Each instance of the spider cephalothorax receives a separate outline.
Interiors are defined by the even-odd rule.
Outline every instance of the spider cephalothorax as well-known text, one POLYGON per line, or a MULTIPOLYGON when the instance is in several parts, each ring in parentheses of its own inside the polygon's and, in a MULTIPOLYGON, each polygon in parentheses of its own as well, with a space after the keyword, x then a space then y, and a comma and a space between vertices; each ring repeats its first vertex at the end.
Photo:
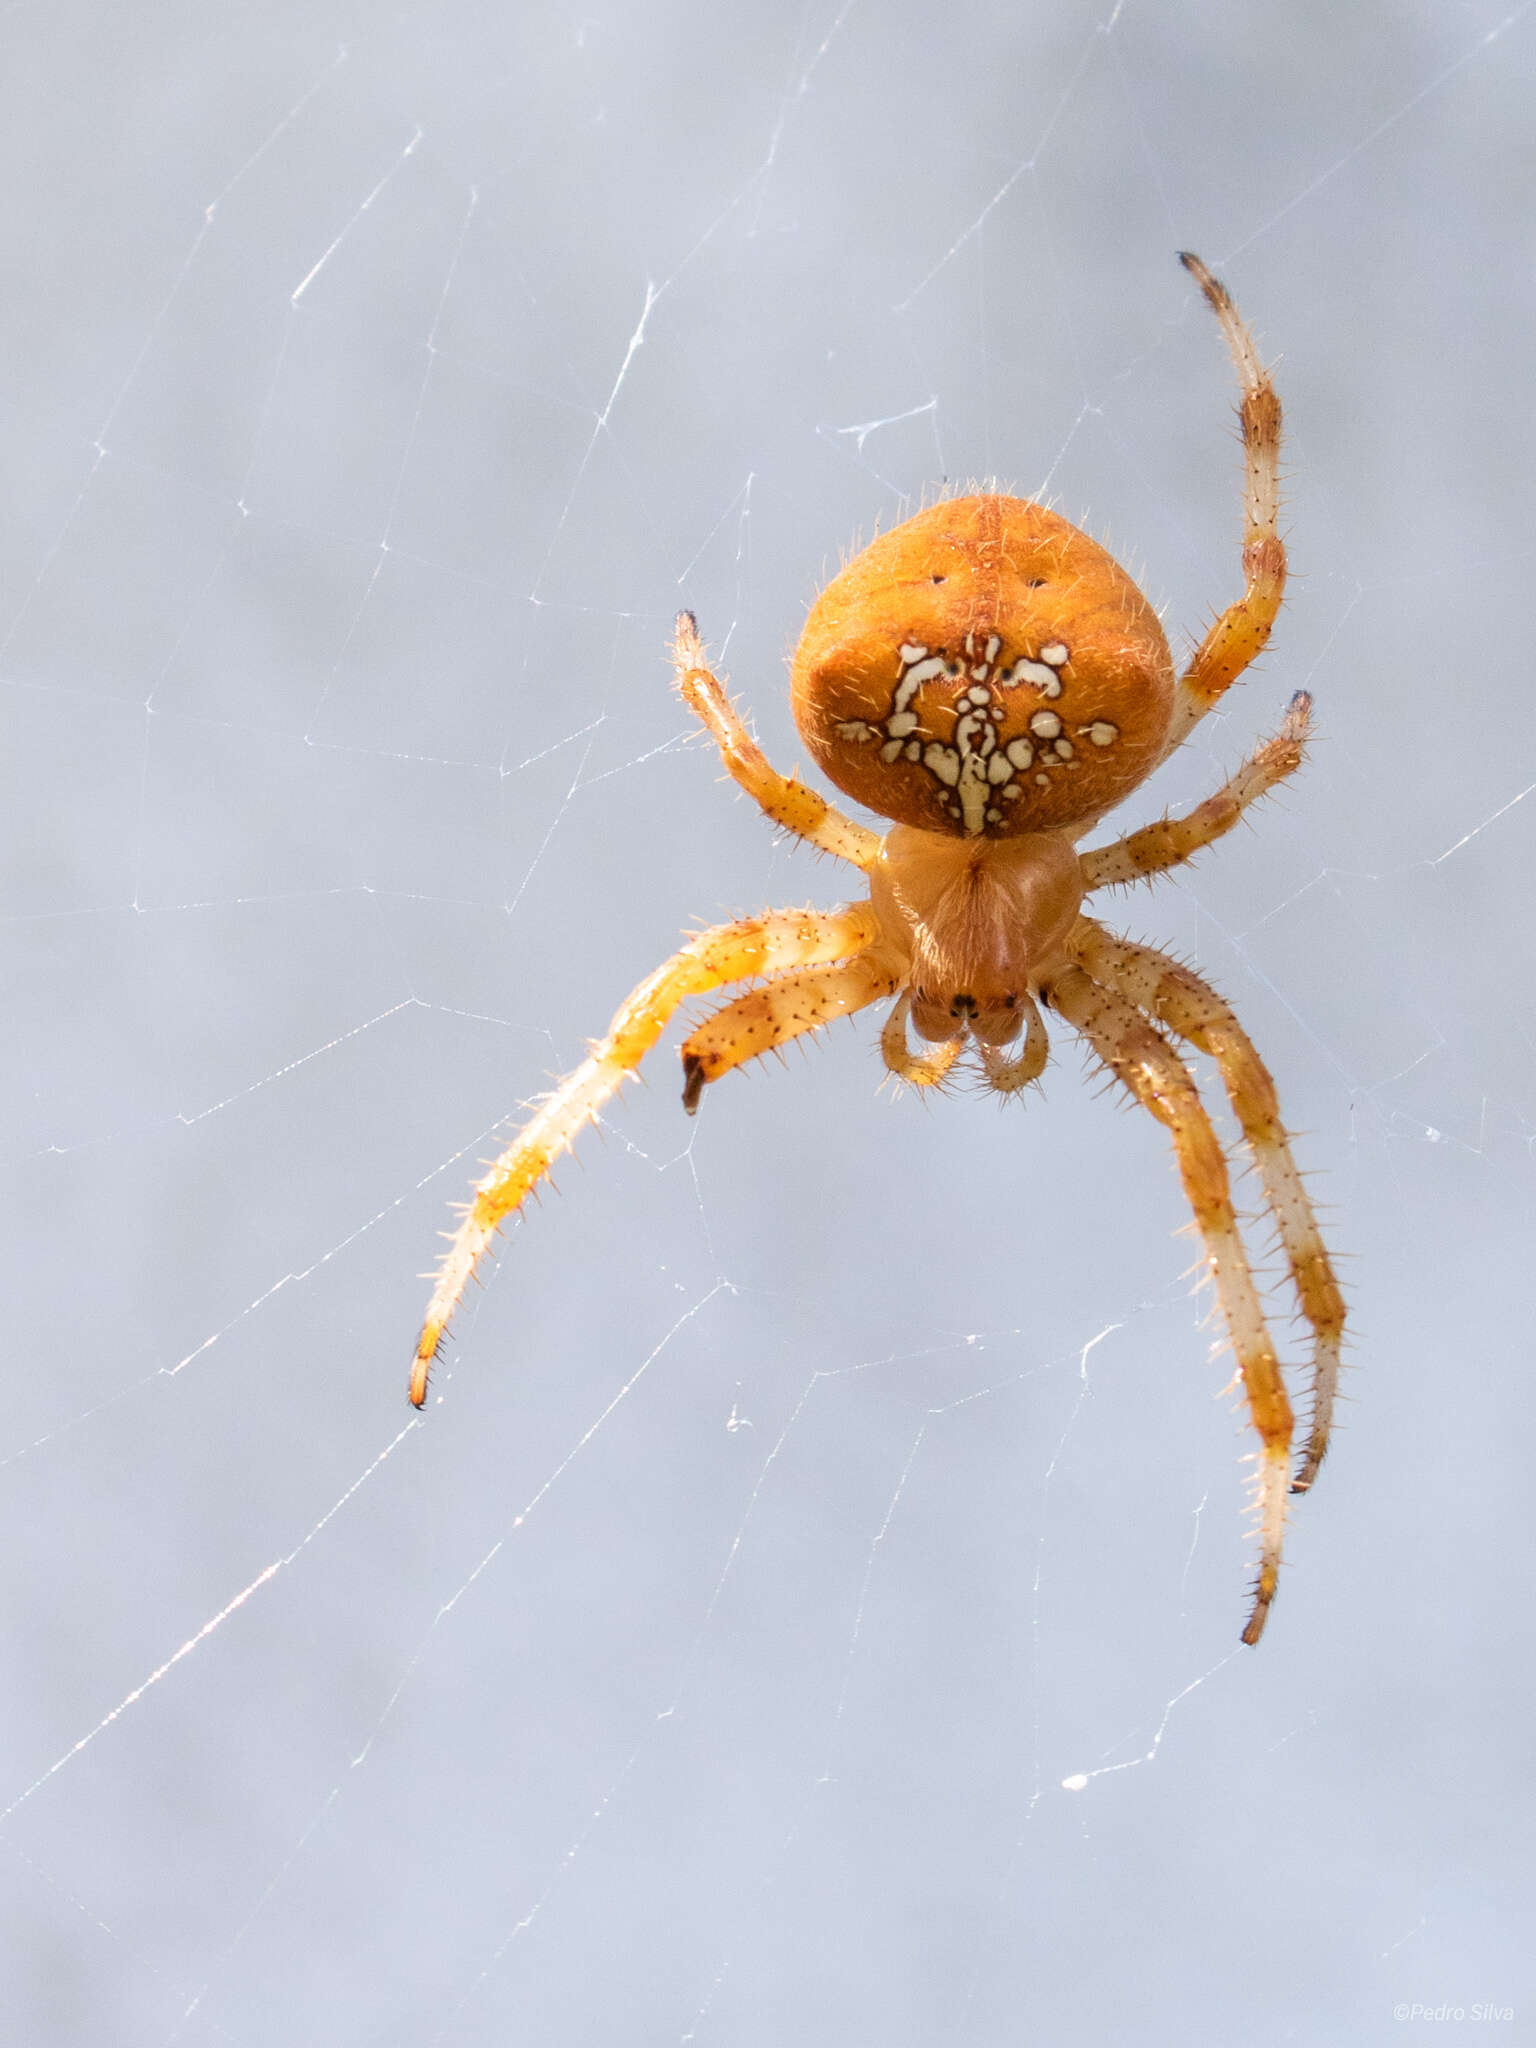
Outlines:
POLYGON ((887 833, 878 863, 871 870, 871 898, 887 944, 898 954, 911 993, 913 1026, 927 1040, 950 1041, 967 1028, 980 1045, 1001 1046, 1019 1034, 1039 966, 1056 956, 1078 917, 1084 891, 1080 861, 1068 833, 1039 833, 1009 838, 967 838, 902 825, 887 833))
POLYGON ((919 1088, 938 1084, 969 1044, 993 1090, 1013 1094, 1041 1075, 1049 1052, 1042 1005, 1076 1028, 1097 1058, 1170 1132, 1258 1439, 1259 1577, 1243 1640, 1257 1642, 1277 1588, 1287 1493, 1310 1487, 1326 1449, 1339 1367, 1344 1307, 1279 1115, 1273 1083, 1233 1012, 1197 974, 1152 948, 1118 939, 1081 909, 1089 893, 1167 871, 1231 829, 1248 805, 1300 765, 1311 700, 1296 695, 1280 731, 1198 808, 1085 852, 1076 843, 1169 754, 1264 646, 1284 591, 1285 555, 1277 530, 1280 405, 1228 294, 1196 258, 1182 257, 1220 320, 1242 380, 1241 420, 1247 461, 1243 596, 1219 616, 1177 680, 1156 613, 1104 549, 1045 507, 989 492, 934 504, 863 550, 817 597, 793 661, 794 716, 817 762, 842 790, 892 823, 883 837, 845 817, 807 786, 776 773, 750 737, 706 661, 692 615, 679 616, 673 652, 681 694, 717 742, 729 772, 775 822, 868 875, 868 897, 835 912, 772 912, 699 934, 632 993, 586 1061, 542 1105, 481 1180, 444 1259, 417 1348, 410 1397, 419 1406, 449 1318, 495 1233, 641 1060, 684 1000, 731 984, 756 983, 697 1024, 682 1046, 685 1107, 695 1110, 706 1085, 759 1054, 878 1001, 895 999, 880 1038, 889 1071, 919 1088), (1206 1052, 1219 1066, 1312 1337, 1311 1416, 1294 1474, 1292 1410, 1232 1206, 1227 1160, 1176 1044, 1206 1052), (931 1050, 911 1050, 908 1022, 931 1050))

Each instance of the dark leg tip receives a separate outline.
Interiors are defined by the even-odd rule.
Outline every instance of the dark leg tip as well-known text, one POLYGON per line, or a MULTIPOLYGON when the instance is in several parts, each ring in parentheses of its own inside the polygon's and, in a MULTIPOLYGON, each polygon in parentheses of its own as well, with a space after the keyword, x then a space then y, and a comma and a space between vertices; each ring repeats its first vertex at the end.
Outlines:
POLYGON ((699 1056, 685 1053, 683 1057, 684 1085, 682 1099, 685 1110, 690 1116, 695 1114, 707 1080, 704 1062, 699 1056))

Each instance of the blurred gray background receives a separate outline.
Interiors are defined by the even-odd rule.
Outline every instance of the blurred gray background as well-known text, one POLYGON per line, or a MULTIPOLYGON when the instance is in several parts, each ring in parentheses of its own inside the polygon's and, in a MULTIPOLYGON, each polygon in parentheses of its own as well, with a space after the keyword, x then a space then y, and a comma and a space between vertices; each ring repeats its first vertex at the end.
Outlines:
POLYGON ((1529 2027, 1530 1457, 1532 684, 1532 5, 814 4, 85 6, 22 0, 3 24, 5 284, 3 608, 5 1145, 9 1154, 0 2038, 32 2044, 1391 2042, 1491 2007, 1494 2039, 1529 2027), (891 1098, 868 1017, 679 1109, 675 1036, 510 1241, 415 1422, 403 1388, 437 1234, 497 1137, 694 922, 848 895, 855 878, 783 845, 729 784, 672 694, 664 641, 686 602, 777 762, 797 762, 784 667, 807 603, 852 541, 972 477, 1051 497, 1142 577, 1181 651, 1240 586, 1234 376, 1177 248, 1217 266, 1279 369, 1295 584, 1270 654, 1122 820, 1197 801, 1308 687, 1321 734, 1304 776, 1187 877, 1118 901, 1113 921, 1192 957, 1231 996, 1272 1066, 1352 1292, 1352 1402, 1319 1486, 1293 1517, 1283 1595, 1260 1650, 1245 1652, 1244 1429, 1188 1274, 1195 1252, 1161 1130, 1103 1095, 1063 1031, 1043 1100, 891 1098))

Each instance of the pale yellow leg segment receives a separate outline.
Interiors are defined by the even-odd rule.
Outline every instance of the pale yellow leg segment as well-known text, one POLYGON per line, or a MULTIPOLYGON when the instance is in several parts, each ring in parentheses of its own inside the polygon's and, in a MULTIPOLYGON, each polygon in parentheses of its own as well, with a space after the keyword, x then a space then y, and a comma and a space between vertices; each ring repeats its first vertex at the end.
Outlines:
POLYGON ((685 1081, 683 1105, 693 1115, 705 1086, 727 1072, 791 1040, 891 995, 899 984, 900 968, 876 956, 867 955, 833 966, 805 967, 779 976, 716 1011, 691 1034, 681 1049, 685 1081))
POLYGON ((881 837, 846 817, 812 789, 776 771, 750 736, 720 683, 706 665, 694 615, 683 611, 677 618, 673 652, 678 686, 689 708, 700 718, 715 740, 729 773, 774 822, 820 849, 866 870, 874 866, 882 845, 881 837))
POLYGON ((1074 931, 1070 950, 1096 981, 1117 991, 1158 1022, 1216 1060, 1256 1166, 1304 1316, 1313 1333, 1312 1410, 1308 1435, 1292 1491, 1305 1491, 1314 1480, 1327 1447, 1339 1373, 1345 1308, 1312 1206, 1295 1163, 1281 1119, 1273 1080, 1231 1008, 1198 975, 1153 949, 1117 940, 1085 918, 1074 931))
POLYGON ((994 1091, 1007 1095, 1022 1089, 1037 1079, 1043 1072, 1049 1058, 1049 1037, 1037 1006, 1026 993, 1020 999, 1024 1012, 1024 1046, 1017 1055, 1010 1057, 1000 1048, 985 1044, 979 1047, 988 1084, 994 1091))
POLYGON ((907 1033, 907 1024, 912 1004, 911 991, 904 991, 883 1026, 880 1040, 882 1056, 887 1069, 900 1080, 918 1088, 940 1085, 951 1069, 964 1043, 963 1034, 940 1044, 921 1056, 911 1051, 907 1033))
POLYGON ((1286 577, 1286 553, 1278 532, 1281 407, 1268 373, 1261 364, 1250 333, 1225 289, 1199 259, 1185 252, 1179 258, 1200 286, 1219 321, 1238 370, 1242 392, 1239 410, 1245 459, 1243 570, 1245 593, 1214 622, 1178 686, 1165 753, 1177 746, 1264 648, 1282 600, 1286 577))
POLYGON ((409 1396, 418 1408, 425 1400, 429 1369, 451 1316, 492 1238, 644 1057, 683 1000, 729 983, 814 962, 844 959, 869 947, 879 936, 879 925, 868 901, 835 913, 777 912, 706 931, 695 937, 635 990, 615 1015, 608 1034, 576 1071, 560 1084, 482 1177, 440 1267, 415 1356, 409 1396))
POLYGON ((1311 698, 1306 692, 1294 694, 1279 732, 1264 742, 1220 790, 1182 818, 1167 818, 1079 856, 1087 892, 1152 876, 1193 859, 1194 854, 1232 830, 1246 809, 1300 767, 1310 727, 1311 698))
POLYGON ((1260 1554, 1258 1583, 1243 1642, 1257 1643, 1276 1592, 1284 1531, 1292 1423, 1291 1409, 1233 1211, 1224 1155, 1189 1073, 1167 1042, 1126 998, 1099 984, 1075 965, 1053 975, 1041 994, 1084 1034, 1101 1060, 1171 1132, 1183 1186, 1208 1253, 1211 1273, 1260 1441, 1257 1490, 1260 1554))

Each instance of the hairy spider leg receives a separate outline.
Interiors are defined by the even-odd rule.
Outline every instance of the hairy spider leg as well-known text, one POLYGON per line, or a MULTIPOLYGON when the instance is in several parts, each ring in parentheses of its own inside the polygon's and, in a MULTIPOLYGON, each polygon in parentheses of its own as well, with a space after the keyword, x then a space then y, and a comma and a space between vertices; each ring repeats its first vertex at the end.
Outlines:
POLYGON ((1190 861, 1195 853, 1231 831, 1247 808, 1300 767, 1310 729, 1311 696, 1299 691, 1292 698, 1279 732, 1263 742, 1222 788, 1183 817, 1166 817, 1104 846, 1080 854, 1085 891, 1130 884, 1190 861))
POLYGON ((1227 291, 1196 256, 1181 251, 1180 260, 1196 280, 1217 317, 1238 371, 1241 387, 1239 413, 1245 461, 1243 569, 1246 583, 1243 595, 1214 621, 1177 687, 1164 756, 1178 746, 1265 646, 1282 600, 1286 577, 1286 552, 1278 532, 1281 405, 1247 328, 1227 291))
POLYGON ((868 953, 842 964, 800 968, 783 974, 718 1009, 694 1030, 681 1048, 684 1077, 683 1104, 690 1115, 696 1112, 704 1087, 729 1071, 793 1039, 860 1010, 894 993, 903 976, 899 965, 884 955, 868 953))
POLYGON ((882 1028, 880 1046, 884 1064, 897 1079, 922 1089, 941 1084, 950 1071, 964 1044, 964 1033, 934 1046, 925 1054, 914 1054, 910 1048, 906 1028, 912 1005, 912 991, 904 990, 882 1028))
POLYGON ((692 939, 632 992, 615 1016, 608 1033, 579 1068, 557 1087, 482 1177, 443 1258, 416 1351, 410 1385, 410 1399, 419 1408, 425 1400, 429 1370, 455 1307, 496 1233, 646 1055, 682 1001, 732 982, 815 962, 847 959, 871 946, 880 935, 877 921, 867 901, 836 913, 776 912, 705 931, 692 939))
POLYGON ((867 871, 876 863, 883 843, 881 837, 845 816, 818 793, 795 779, 778 774, 752 739, 721 684, 706 665, 694 615, 685 611, 677 615, 673 652, 677 684, 682 696, 716 741, 728 772, 774 822, 820 849, 867 871))
POLYGON ((1231 1202, 1225 1157, 1192 1078, 1171 1046, 1125 997, 1098 983, 1081 967, 1071 965, 1052 975, 1041 993, 1089 1042, 1099 1059, 1171 1133, 1183 1186, 1205 1244, 1211 1273, 1260 1443, 1256 1495, 1260 1557, 1254 1603, 1241 1640, 1250 1646, 1259 1640, 1277 1589, 1289 1479, 1292 1413, 1231 1202))
POLYGON ((1069 950, 1097 983, 1115 990, 1168 1032, 1203 1051, 1216 1062, 1253 1158, 1304 1317, 1313 1334, 1312 1403, 1309 1431, 1291 1491, 1305 1492, 1315 1479, 1327 1447, 1339 1373, 1345 1306, 1281 1118, 1273 1079, 1229 1005, 1194 972, 1153 948, 1116 939, 1091 920, 1082 919, 1073 934, 1069 950))

